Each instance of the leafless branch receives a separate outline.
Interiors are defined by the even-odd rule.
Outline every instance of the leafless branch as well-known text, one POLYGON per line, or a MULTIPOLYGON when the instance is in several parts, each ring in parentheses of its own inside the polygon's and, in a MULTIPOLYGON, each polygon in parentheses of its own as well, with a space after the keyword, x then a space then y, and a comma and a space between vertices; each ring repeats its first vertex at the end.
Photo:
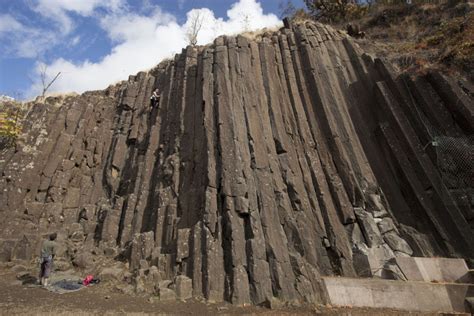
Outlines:
POLYGON ((200 11, 194 11, 190 17, 190 24, 186 32, 186 35, 189 45, 196 46, 197 44, 197 37, 202 27, 204 19, 204 17, 200 11))
POLYGON ((41 97, 44 98, 47 91, 51 86, 58 78, 61 74, 61 72, 58 72, 54 78, 48 83, 47 82, 47 66, 45 63, 41 63, 39 67, 40 75, 42 83, 42 88, 43 88, 41 97))
POLYGON ((249 14, 245 14, 243 15, 242 16, 242 22, 244 30, 244 32, 249 32, 250 30, 250 18, 249 14))

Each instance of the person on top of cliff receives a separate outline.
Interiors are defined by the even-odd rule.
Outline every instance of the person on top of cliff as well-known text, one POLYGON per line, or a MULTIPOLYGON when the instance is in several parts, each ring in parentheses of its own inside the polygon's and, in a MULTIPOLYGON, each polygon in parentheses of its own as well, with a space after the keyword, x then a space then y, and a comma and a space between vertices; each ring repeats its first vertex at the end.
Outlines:
POLYGON ((152 96, 150 98, 150 105, 153 109, 158 103, 159 105, 160 97, 160 93, 159 89, 155 89, 153 92, 152 96))
POLYGON ((57 237, 57 233, 53 233, 49 235, 48 239, 44 240, 42 244, 40 256, 41 260, 40 277, 40 282, 44 287, 48 286, 48 280, 51 273, 53 261, 56 251, 57 246, 55 241, 57 237))

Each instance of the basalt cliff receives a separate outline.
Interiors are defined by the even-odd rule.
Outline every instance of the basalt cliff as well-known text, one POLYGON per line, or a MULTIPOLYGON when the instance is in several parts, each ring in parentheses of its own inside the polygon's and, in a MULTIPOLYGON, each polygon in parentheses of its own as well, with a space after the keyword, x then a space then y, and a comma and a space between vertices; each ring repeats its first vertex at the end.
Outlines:
POLYGON ((473 93, 471 86, 435 72, 417 75, 399 74, 382 60, 363 52, 355 41, 342 32, 315 22, 291 25, 253 40, 243 36, 224 36, 203 47, 187 47, 172 60, 164 61, 148 72, 141 72, 103 91, 87 92, 79 96, 50 97, 40 103, 33 103, 25 122, 23 141, 14 148, 3 150, 0 157, 1 261, 32 260, 37 256, 38 244, 47 233, 59 232, 59 243, 68 244, 58 256, 79 266, 93 265, 94 256, 105 256, 124 263, 135 287, 150 281, 152 269, 154 280, 191 280, 193 297, 239 304, 270 304, 275 300, 295 302, 325 302, 320 280, 324 276, 397 278, 400 274, 392 259, 412 256, 474 258, 474 215, 472 135, 474 131, 473 93), (440 160, 446 139, 456 141, 448 162, 440 160), (157 87, 161 91, 159 105, 150 107, 150 96, 157 87))

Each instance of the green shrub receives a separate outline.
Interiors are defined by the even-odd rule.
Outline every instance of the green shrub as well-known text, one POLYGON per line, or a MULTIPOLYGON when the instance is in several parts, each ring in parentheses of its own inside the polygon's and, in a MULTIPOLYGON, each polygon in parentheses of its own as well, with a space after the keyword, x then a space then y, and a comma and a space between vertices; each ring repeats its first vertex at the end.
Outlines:
POLYGON ((21 121, 23 114, 22 108, 22 104, 18 102, 14 101, 0 101, 0 149, 8 148, 14 145, 20 134, 22 129, 21 121))

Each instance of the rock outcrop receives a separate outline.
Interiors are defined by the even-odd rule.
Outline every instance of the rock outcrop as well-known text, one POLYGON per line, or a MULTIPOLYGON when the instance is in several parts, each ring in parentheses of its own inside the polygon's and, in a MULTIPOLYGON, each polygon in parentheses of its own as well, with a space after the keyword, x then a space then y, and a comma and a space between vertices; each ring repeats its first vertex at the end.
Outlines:
POLYGON ((103 91, 87 92, 80 96, 48 98, 45 104, 35 104, 26 120, 24 143, 15 150, 2 151, 0 166, 1 260, 30 259, 42 235, 54 231, 80 245, 75 256, 88 249, 129 261, 130 271, 145 278, 149 274, 136 271, 153 269, 156 280, 178 280, 175 285, 179 298, 202 297, 211 301, 227 300, 233 303, 271 305, 275 300, 294 302, 323 302, 325 297, 320 288, 321 276, 386 276, 392 258, 412 255, 474 258, 472 190, 462 208, 452 190, 443 182, 433 149, 431 127, 450 137, 473 135, 474 115, 472 96, 452 80, 437 73, 414 78, 407 75, 398 76, 383 61, 362 52, 356 43, 346 35, 327 26, 307 22, 264 35, 259 40, 250 40, 243 36, 217 38, 212 45, 197 48, 189 47, 174 58, 103 91), (150 107, 150 97, 156 87, 162 92, 159 106, 150 107))

